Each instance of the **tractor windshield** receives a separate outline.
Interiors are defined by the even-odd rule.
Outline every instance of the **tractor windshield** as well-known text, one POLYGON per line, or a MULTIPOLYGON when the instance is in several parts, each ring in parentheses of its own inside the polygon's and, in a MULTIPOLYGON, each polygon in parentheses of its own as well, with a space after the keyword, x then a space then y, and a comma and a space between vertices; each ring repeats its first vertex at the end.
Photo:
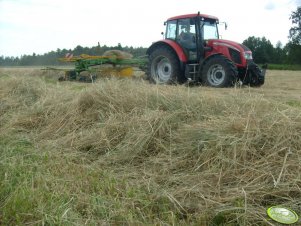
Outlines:
POLYGON ((218 31, 217 24, 215 20, 206 20, 204 21, 201 22, 202 29, 203 27, 204 40, 213 39, 218 39, 219 37, 218 31))

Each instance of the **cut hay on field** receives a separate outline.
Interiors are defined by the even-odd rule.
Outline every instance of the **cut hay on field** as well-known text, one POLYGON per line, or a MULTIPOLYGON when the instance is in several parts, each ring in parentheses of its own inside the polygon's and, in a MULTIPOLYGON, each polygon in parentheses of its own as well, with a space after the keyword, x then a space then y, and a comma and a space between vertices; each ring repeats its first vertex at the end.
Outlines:
POLYGON ((266 216, 266 209, 272 205, 286 205, 301 215, 301 98, 299 92, 294 88, 300 86, 294 82, 300 75, 292 73, 286 79, 274 72, 269 70, 266 83, 261 89, 247 88, 216 89, 204 87, 166 86, 151 85, 141 80, 119 79, 101 79, 94 84, 64 83, 54 83, 39 77, 27 76, 0 76, 0 98, 1 102, 0 119, 2 145, 3 149, 1 159, 5 159, 1 176, 6 185, 12 187, 12 192, 0 190, 3 209, 0 213, 3 217, 2 222, 6 223, 20 211, 19 223, 28 224, 38 221, 50 224, 85 224, 166 225, 278 225, 266 216), (14 200, 22 200, 22 194, 26 194, 25 208, 17 207, 14 200), (31 143, 30 148, 18 149, 25 141, 31 143), (14 184, 18 178, 20 186, 14 184), (285 84, 284 88, 276 84, 285 84))
POLYGON ((113 56, 119 58, 125 59, 129 59, 133 58, 133 55, 129 53, 123 51, 117 50, 110 50, 106 51, 103 55, 104 56, 108 56, 112 57, 113 56))

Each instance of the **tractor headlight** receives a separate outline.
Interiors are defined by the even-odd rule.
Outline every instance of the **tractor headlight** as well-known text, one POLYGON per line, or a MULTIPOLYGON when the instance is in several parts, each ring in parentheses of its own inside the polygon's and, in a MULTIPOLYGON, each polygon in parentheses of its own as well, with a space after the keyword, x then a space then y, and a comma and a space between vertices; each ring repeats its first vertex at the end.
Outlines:
POLYGON ((253 59, 252 56, 252 52, 251 51, 247 51, 243 53, 245 59, 248 60, 252 60, 253 59))

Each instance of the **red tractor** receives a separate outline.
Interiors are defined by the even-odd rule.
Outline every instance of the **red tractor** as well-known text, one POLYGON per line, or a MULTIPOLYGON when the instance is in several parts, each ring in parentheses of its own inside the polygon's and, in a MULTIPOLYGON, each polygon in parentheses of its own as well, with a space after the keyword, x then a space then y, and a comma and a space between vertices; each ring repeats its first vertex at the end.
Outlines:
POLYGON ((265 76, 265 69, 261 70, 254 62, 252 58, 252 53, 249 48, 241 44, 232 41, 219 39, 218 27, 217 26, 219 22, 218 18, 213 16, 198 13, 194 14, 183 15, 170 18, 164 23, 166 26, 165 38, 152 44, 147 51, 149 58, 149 62, 147 75, 150 81, 159 84, 166 84, 190 82, 195 82, 214 87, 227 87, 232 86, 237 82, 255 87, 261 86, 264 82, 265 76))

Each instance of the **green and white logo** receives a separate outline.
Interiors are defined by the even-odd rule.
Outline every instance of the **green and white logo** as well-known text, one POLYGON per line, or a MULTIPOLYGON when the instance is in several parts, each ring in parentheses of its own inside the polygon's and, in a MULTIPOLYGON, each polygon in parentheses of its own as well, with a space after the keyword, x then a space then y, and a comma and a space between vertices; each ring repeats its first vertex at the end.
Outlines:
POLYGON ((285 224, 292 224, 297 222, 299 218, 297 214, 292 210, 284 207, 276 206, 274 206, 267 209, 267 213, 270 218, 280 223, 285 224))

